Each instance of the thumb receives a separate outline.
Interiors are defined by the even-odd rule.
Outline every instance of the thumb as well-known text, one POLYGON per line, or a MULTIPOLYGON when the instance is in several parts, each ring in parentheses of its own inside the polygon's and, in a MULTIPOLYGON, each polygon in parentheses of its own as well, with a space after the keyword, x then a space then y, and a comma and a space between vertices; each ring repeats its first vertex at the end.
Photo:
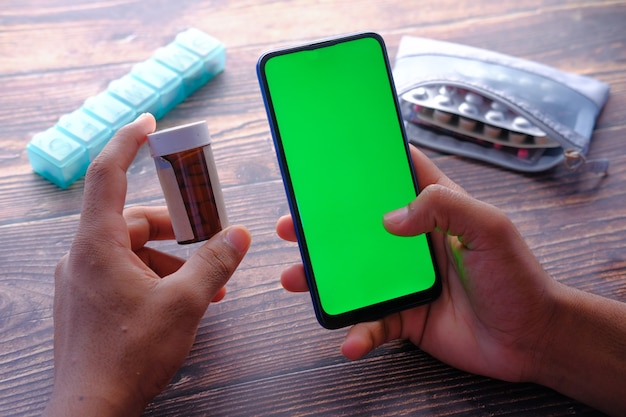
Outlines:
POLYGON ((386 214, 383 220, 384 227, 391 233, 402 236, 411 236, 436 231, 459 237, 460 241, 467 247, 471 247, 472 243, 481 237, 507 229, 504 223, 511 222, 504 213, 495 207, 475 199, 464 193, 439 184, 433 184, 424 188, 420 194, 409 205, 386 214))
POLYGON ((164 281, 169 281, 169 284, 174 286, 179 297, 183 299, 193 308, 203 313, 211 302, 225 285, 236 269, 250 246, 251 238, 250 234, 246 228, 239 226, 232 226, 218 233, 205 243, 182 265, 180 269, 164 281))

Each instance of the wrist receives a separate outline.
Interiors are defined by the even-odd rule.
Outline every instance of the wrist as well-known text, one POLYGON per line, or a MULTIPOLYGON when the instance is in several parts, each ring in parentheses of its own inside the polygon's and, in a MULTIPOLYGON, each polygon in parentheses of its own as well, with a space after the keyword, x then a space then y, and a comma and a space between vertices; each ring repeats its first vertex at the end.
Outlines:
POLYGON ((604 298, 559 284, 562 288, 555 293, 553 313, 549 319, 544 338, 537 354, 530 380, 550 388, 612 415, 622 415, 626 410, 626 403, 623 399, 623 391, 626 387, 626 356, 622 353, 626 351, 626 305, 617 301, 604 298))
POLYGON ((70 384, 63 383, 56 378, 52 394, 46 406, 43 416, 48 417, 62 416, 67 417, 80 416, 103 417, 125 417, 140 416, 146 405, 143 400, 136 400, 128 390, 101 382, 91 383, 77 378, 70 384))
POLYGON ((576 303, 577 295, 574 290, 561 284, 557 284, 558 290, 551 294, 548 301, 550 307, 549 312, 545 318, 545 327, 543 334, 539 335, 537 344, 529 354, 530 371, 527 377, 529 381, 554 388, 555 385, 559 385, 561 380, 567 376, 563 375, 567 369, 564 363, 570 360, 563 357, 568 348, 568 343, 572 336, 570 332, 575 329, 576 303))
POLYGON ((67 417, 80 416, 103 417, 140 416, 142 411, 132 412, 126 408, 113 403, 106 399, 94 396, 84 396, 80 394, 68 395, 57 395, 53 393, 43 413, 43 417, 67 417))

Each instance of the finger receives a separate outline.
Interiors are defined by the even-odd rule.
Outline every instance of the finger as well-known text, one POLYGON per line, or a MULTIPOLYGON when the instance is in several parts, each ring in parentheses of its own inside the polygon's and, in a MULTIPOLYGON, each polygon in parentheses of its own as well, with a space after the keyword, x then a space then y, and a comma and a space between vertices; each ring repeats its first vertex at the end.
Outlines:
POLYGON ((142 247, 134 251, 139 258, 139 259, 155 273, 161 278, 172 274, 179 270, 181 266, 185 263, 185 260, 179 257, 147 247, 142 247))
POLYGON ((286 291, 293 292, 305 292, 309 291, 308 284, 306 278, 303 264, 296 264, 287 268, 282 272, 281 277, 281 284, 286 291))
POLYGON ((174 239, 174 234, 170 218, 169 213, 166 207, 131 207, 123 211, 124 218, 126 222, 131 243, 131 249, 135 251, 142 247, 149 241, 174 239))
POLYGON ((412 145, 409 146, 411 155, 416 172, 418 183, 420 190, 425 188, 429 185, 434 184, 439 184, 458 191, 462 191, 462 188, 451 180, 422 152, 412 145))
POLYGON ((222 300, 225 297, 226 293, 226 287, 221 287, 211 301, 212 302, 218 302, 222 300))
POLYGON ((156 123, 154 117, 147 113, 140 116, 133 122, 121 128, 90 165, 86 175, 83 208, 81 216, 81 220, 90 225, 97 225, 103 222, 107 222, 110 213, 121 214, 123 209, 126 195, 126 172, 140 148, 146 140, 147 135, 155 130, 156 123))
POLYGON ((247 251, 251 241, 250 233, 244 228, 239 226, 232 226, 217 234, 199 248, 177 272, 163 281, 174 288, 175 293, 174 297, 184 301, 190 308, 195 309, 197 313, 201 314, 205 311, 209 304, 219 293, 231 276, 247 251))
MULTIPOLYGON (((161 278, 172 274, 175 272, 184 264, 185 260, 181 258, 150 248, 142 247, 136 253, 140 259, 156 273, 161 278)), ((212 302, 217 302, 222 300, 226 294, 226 287, 221 287, 211 301, 212 302)))
POLYGON ((295 242, 297 239, 292 219, 291 215, 286 215, 281 217, 280 217, 277 223, 276 227, 276 231, 279 237, 285 240, 295 242))
POLYGON ((351 360, 356 360, 361 358, 376 348, 389 341, 401 338, 402 325, 400 313, 396 313, 377 321, 361 323, 354 325, 349 331, 341 348, 342 354, 347 358, 351 360))
POLYGON ((426 187, 415 200, 405 207, 386 214, 384 218, 384 226, 392 233, 403 236, 411 236, 434 231, 438 231, 458 237, 466 247, 471 248, 475 242, 482 236, 500 235, 509 230, 515 231, 515 228, 510 226, 510 221, 503 212, 493 206, 473 198, 463 193, 438 184, 434 184, 426 187))

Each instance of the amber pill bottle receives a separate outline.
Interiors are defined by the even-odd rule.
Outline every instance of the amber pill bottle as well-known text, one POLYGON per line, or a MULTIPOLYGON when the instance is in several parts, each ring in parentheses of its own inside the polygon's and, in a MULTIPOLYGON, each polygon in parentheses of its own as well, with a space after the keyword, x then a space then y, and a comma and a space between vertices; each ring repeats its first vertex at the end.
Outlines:
POLYGON ((207 123, 203 121, 154 132, 148 135, 148 142, 151 154, 154 159, 158 176, 166 201, 176 239, 179 244, 195 243, 208 239, 228 225, 225 206, 211 147, 211 143, 207 123))

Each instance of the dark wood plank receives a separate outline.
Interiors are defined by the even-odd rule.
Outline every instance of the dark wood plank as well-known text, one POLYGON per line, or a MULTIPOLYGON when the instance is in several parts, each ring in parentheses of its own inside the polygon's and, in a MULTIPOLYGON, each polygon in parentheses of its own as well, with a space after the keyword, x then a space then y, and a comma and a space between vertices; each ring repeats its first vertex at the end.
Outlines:
MULTIPOLYGON (((87 97, 94 95, 187 27, 195 26, 223 40, 228 50, 227 70, 159 121, 160 128, 202 119, 208 120, 231 221, 249 226, 254 238, 250 252, 228 286, 228 299, 211 306, 201 324, 194 350, 169 387, 148 409, 145 415, 462 415, 598 415, 594 410, 550 390, 530 384, 512 384, 469 374, 448 367, 404 342, 389 343, 359 362, 348 362, 338 352, 345 330, 329 332, 316 325, 308 294, 287 294, 277 281, 282 268, 300 259, 295 245, 279 241, 274 232, 275 219, 288 212, 255 73, 256 58, 266 49, 334 34, 368 29, 384 34, 392 58, 403 35, 431 37, 495 50, 601 79, 611 85, 611 98, 598 121, 589 157, 611 159, 609 176, 569 174, 564 168, 533 175, 523 175, 454 156, 426 151, 450 177, 477 197, 501 208, 511 217, 552 276, 567 284, 626 302, 626 254, 621 243, 625 234, 626 174, 623 140, 626 134, 626 34, 623 29, 626 4, 605 0, 558 1, 520 0, 515 2, 401 1, 320 2, 312 0, 281 2, 166 1, 138 2, 123 0, 88 2, 83 0, 6 1, 0 11, 0 126, 0 312, 0 415, 39 416, 52 385, 52 317, 53 272, 57 261, 68 249, 79 218, 83 180, 64 192, 32 173, 24 148, 32 135, 53 125, 60 116, 77 108, 87 97)), ((143 149, 129 170, 128 205, 160 205, 164 202, 147 149, 143 149)), ((193 248, 160 241, 153 246, 186 257, 193 248)))

